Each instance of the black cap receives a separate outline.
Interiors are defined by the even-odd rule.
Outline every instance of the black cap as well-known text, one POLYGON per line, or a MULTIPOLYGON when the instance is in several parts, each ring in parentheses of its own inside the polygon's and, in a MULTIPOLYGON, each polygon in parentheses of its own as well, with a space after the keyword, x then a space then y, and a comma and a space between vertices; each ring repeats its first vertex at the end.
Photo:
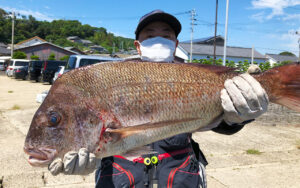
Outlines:
POLYGON ((166 23, 174 30, 176 37, 177 37, 181 30, 181 25, 179 21, 173 15, 166 13, 161 10, 155 10, 147 14, 140 18, 139 23, 137 27, 135 32, 136 36, 136 40, 137 40, 140 32, 145 26, 152 22, 157 21, 161 21, 166 23))

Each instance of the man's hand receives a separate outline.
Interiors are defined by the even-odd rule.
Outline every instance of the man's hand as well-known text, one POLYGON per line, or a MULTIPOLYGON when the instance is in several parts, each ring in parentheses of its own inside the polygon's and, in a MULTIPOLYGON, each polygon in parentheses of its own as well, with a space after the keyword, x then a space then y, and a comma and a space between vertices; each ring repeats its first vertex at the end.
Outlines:
POLYGON ((62 173, 70 175, 86 175, 93 172, 93 171, 101 166, 101 159, 96 158, 94 154, 93 153, 89 153, 86 148, 81 148, 78 153, 73 151, 71 151, 65 154, 63 161, 62 160, 58 158, 55 160, 50 164, 49 164, 48 168, 52 175, 56 175, 60 173, 62 173))
POLYGON ((224 86, 225 87, 221 92, 222 106, 224 110, 224 119, 227 124, 231 125, 235 123, 241 123, 248 120, 254 119, 262 114, 267 111, 268 104, 269 102, 268 97, 265 91, 261 86, 259 82, 254 79, 251 75, 247 74, 243 74, 230 79, 226 80, 224 86))

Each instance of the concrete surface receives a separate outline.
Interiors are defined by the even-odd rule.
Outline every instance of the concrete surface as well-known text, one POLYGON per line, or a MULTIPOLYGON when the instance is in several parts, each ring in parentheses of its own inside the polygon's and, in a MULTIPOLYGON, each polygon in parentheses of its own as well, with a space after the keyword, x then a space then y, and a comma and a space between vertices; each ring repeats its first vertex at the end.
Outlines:
MULTIPOLYGON (((238 133, 230 136, 218 134, 211 131, 200 133, 196 133, 192 136, 200 145, 207 158, 209 165, 207 166, 208 186, 213 188, 236 187, 300 187, 300 124, 286 125, 283 123, 277 126, 263 125, 259 122, 249 124, 238 133), (255 149, 261 152, 261 154, 246 154, 247 149, 255 149)), ((94 187, 94 173, 87 176, 64 176, 66 175, 53 176, 48 172, 47 168, 35 168, 29 165, 26 160, 27 157, 23 151, 24 140, 32 118, 39 105, 35 100, 37 94, 49 89, 50 85, 26 81, 17 80, 6 77, 2 71, 0 74, 0 144, 1 148, 0 157, 0 187, 57 187, 61 188, 80 187, 94 187), (20 109, 13 109, 13 105, 18 105, 20 109)))

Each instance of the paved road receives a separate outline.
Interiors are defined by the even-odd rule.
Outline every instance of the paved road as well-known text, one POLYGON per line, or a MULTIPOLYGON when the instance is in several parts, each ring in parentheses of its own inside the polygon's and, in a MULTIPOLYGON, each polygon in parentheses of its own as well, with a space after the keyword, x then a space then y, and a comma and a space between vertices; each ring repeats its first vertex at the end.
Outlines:
MULTIPOLYGON (((209 131, 210 132, 197 133, 193 135, 196 141, 200 143, 201 147, 206 155, 209 163, 207 167, 208 181, 208 186, 215 188, 235 187, 239 188, 243 187, 299 187, 300 183, 300 127, 294 126, 262 126, 258 124, 251 123, 238 133, 230 136, 222 135, 209 131), (249 149, 255 149, 263 153, 258 155, 245 153, 249 149)), ((35 100, 37 94, 49 89, 50 85, 26 81, 12 79, 7 77, 1 71, 0 76, 0 144, 1 148, 0 163, 0 183, 5 187, 93 187, 94 183, 93 174, 86 176, 69 176, 61 175, 54 177, 48 172, 46 168, 34 168, 29 165, 26 160, 27 157, 24 153, 22 148, 27 131, 33 115, 39 105, 35 100), (12 109, 16 105, 21 109, 12 109)))

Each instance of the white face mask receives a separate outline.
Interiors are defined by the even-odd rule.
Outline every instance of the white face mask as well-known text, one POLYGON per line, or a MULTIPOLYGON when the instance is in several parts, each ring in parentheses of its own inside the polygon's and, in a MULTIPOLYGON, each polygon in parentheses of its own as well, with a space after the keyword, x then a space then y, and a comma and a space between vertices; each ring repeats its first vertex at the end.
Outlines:
POLYGON ((141 57, 141 59, 146 61, 163 62, 172 62, 174 59, 174 55, 176 43, 174 41, 166 39, 162 37, 156 37, 148 39, 140 43, 141 57))

